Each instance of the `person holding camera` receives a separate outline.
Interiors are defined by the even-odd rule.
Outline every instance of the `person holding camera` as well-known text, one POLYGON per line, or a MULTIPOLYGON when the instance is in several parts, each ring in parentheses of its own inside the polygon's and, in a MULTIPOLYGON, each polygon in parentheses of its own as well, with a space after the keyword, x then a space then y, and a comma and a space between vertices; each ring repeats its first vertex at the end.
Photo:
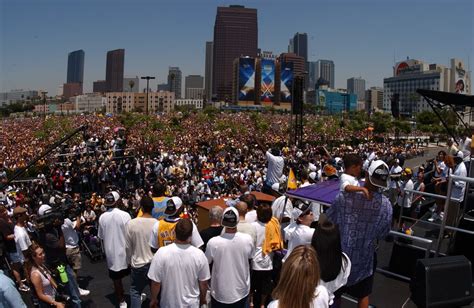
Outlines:
POLYGON ((31 281, 38 299, 39 308, 53 307, 62 308, 66 307, 64 303, 60 301, 56 301, 58 293, 57 290, 57 284, 54 279, 52 274, 45 264, 45 254, 43 248, 34 242, 30 247, 29 250, 30 259, 27 264, 31 279, 31 281))
POLYGON ((66 292, 70 297, 72 307, 81 307, 81 303, 79 289, 72 269, 69 265, 66 253, 65 238, 61 227, 64 221, 64 218, 52 209, 44 206, 38 211, 40 216, 47 215, 51 215, 44 226, 39 229, 39 241, 44 249, 46 266, 50 269, 58 270, 61 274, 62 271, 64 275, 64 287, 66 292))
MULTIPOLYGON (((64 235, 67 259, 73 270, 76 280, 77 278, 77 273, 80 268, 82 264, 80 248, 79 243, 79 237, 76 230, 80 230, 81 224, 81 213, 79 212, 79 216, 73 221, 67 217, 65 218, 61 227, 62 231, 64 235)), ((86 296, 90 294, 89 290, 79 288, 79 292, 81 296, 86 296)))

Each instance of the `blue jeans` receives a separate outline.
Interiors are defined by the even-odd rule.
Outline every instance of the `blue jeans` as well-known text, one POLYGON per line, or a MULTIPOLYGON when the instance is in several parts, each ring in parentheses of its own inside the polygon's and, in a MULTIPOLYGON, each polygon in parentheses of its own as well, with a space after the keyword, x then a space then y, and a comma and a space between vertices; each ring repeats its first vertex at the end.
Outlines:
POLYGON ((69 280, 65 287, 67 292, 71 298, 71 307, 75 307, 79 308, 81 307, 81 303, 79 291, 78 287, 72 268, 68 265, 66 265, 66 272, 69 280))
POLYGON ((131 268, 131 279, 130 292, 131 308, 141 308, 141 295, 145 287, 151 283, 147 276, 150 266, 150 264, 147 264, 139 268, 131 268))

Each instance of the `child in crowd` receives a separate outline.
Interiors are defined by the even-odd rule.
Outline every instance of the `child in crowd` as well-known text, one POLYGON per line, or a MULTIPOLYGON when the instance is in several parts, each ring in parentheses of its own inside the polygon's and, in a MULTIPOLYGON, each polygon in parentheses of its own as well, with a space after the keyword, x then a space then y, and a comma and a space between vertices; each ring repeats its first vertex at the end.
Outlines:
POLYGON ((358 179, 360 177, 363 164, 363 161, 361 157, 355 154, 348 154, 343 157, 344 168, 344 172, 340 178, 340 191, 344 192, 353 193, 362 192, 367 199, 370 199, 370 195, 368 190, 364 187, 360 187, 358 179))

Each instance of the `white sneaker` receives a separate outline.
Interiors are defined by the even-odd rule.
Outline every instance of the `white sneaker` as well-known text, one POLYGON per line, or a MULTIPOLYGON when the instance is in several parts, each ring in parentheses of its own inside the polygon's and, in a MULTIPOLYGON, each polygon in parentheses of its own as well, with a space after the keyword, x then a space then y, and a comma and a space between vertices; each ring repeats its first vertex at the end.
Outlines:
POLYGON ((147 296, 145 293, 142 293, 141 296, 141 303, 142 303, 146 300, 147 296))
POLYGON ((119 307, 122 308, 127 308, 127 303, 124 301, 120 303, 119 307))
POLYGON ((81 296, 86 296, 90 294, 90 291, 88 290, 79 288, 80 297, 81 296))

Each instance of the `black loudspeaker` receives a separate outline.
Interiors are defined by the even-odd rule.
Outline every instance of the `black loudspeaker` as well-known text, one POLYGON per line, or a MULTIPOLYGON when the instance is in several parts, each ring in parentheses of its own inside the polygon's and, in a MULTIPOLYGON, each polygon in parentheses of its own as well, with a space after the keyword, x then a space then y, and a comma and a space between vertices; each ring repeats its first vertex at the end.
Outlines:
POLYGON ((303 104, 304 78, 299 76, 298 76, 294 78, 293 103, 292 110, 293 115, 302 114, 303 112, 303 104))
POLYGON ((455 307, 465 305, 469 305, 472 301, 472 284, 471 263, 463 256, 451 256, 438 258, 422 259, 417 262, 415 273, 410 285, 411 295, 412 301, 419 307, 455 307))
POLYGON ((425 249, 418 247, 413 246, 411 241, 407 242, 402 239, 394 241, 391 257, 389 263, 389 269, 390 271, 403 276, 411 278, 414 273, 417 260, 425 258, 425 249))
MULTIPOLYGON (((474 239, 474 235, 462 232, 456 232, 452 253, 452 255, 464 255, 472 264, 474 261, 474 251, 473 247, 474 239)), ((470 211, 464 214, 460 222, 458 227, 465 230, 474 231, 474 210, 470 210, 470 211)))
POLYGON ((393 94, 393 95, 390 100, 391 100, 391 108, 392 116, 396 118, 399 118, 400 114, 399 105, 399 94, 393 94))

